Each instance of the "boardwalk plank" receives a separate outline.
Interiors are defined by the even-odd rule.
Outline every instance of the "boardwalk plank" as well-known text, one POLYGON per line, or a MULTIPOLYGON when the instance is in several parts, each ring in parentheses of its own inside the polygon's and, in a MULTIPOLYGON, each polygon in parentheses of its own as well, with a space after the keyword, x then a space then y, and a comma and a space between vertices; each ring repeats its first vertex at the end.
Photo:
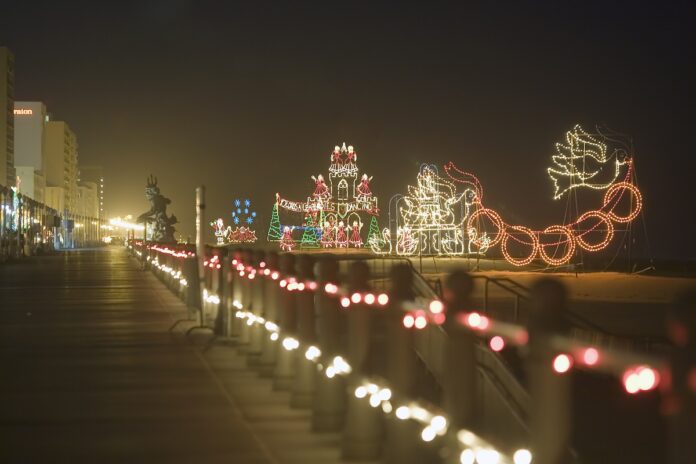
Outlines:
POLYGON ((123 250, 111 248, 104 250, 85 250, 32 259, 0 267, 0 362, 3 367, 0 385, 0 463, 120 462, 139 463, 265 463, 273 461, 255 439, 244 419, 210 374, 209 368, 191 345, 167 332, 173 320, 186 310, 151 274, 138 270, 123 250))

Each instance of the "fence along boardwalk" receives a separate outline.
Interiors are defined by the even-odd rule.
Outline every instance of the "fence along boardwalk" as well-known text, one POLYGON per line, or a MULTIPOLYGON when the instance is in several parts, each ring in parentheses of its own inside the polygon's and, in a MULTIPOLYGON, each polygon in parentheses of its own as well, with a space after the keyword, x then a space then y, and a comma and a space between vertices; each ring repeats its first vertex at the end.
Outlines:
POLYGON ((280 402, 252 379, 235 372, 235 361, 212 349, 211 362, 225 365, 226 371, 215 373, 200 353, 179 334, 168 334, 172 322, 185 314, 185 306, 150 273, 141 271, 122 249, 72 251, 0 267, 0 361, 2 365, 0 429, 0 463, 79 462, 215 463, 330 462, 336 453, 319 445, 332 437, 310 438, 303 414, 274 406, 280 402), (257 413, 254 432, 231 394, 224 387, 228 377, 256 400, 247 412, 257 413), (255 438, 270 428, 268 437, 285 436, 285 441, 271 443, 272 451, 255 438), (285 445, 296 449, 282 454, 285 445))
MULTIPOLYGON (((390 350, 393 360, 414 349, 402 343, 403 327, 418 326, 410 312, 401 319, 408 288, 400 272, 393 275, 387 311, 374 312, 366 308, 386 295, 352 293, 365 289, 368 266, 364 261, 350 264, 349 293, 341 293, 340 306, 359 305, 349 311, 338 308, 337 285, 323 282, 339 282, 326 261, 319 269, 320 285, 310 279, 307 256, 267 254, 257 270, 252 264, 263 256, 246 251, 223 258, 208 256, 204 310, 237 296, 240 302, 224 306, 238 317, 209 323, 226 325, 235 338, 222 338, 203 354, 184 342, 181 335, 166 335, 172 320, 186 314, 183 305, 150 274, 135 270, 135 259, 129 263, 121 250, 65 254, 61 259, 47 258, 0 270, 0 335, 3 365, 9 378, 0 388, 9 407, 3 407, 0 432, 8 445, 0 448, 0 462, 127 462, 237 462, 338 463, 341 446, 354 457, 373 456, 381 417, 366 402, 365 388, 376 387, 369 400, 382 395, 379 385, 364 385, 350 393, 343 439, 336 433, 310 434, 310 411, 288 409, 288 403, 304 404, 307 366, 311 367, 310 348, 297 361, 290 392, 277 392, 291 365, 291 336, 283 339, 282 348, 274 341, 258 346, 258 317, 246 308, 256 308, 258 290, 267 288, 260 308, 281 310, 280 329, 306 343, 311 342, 309 308, 304 287, 323 290, 318 309, 325 319, 330 313, 348 316, 348 359, 360 367, 364 342, 366 314, 387 315, 398 332, 399 352, 390 350), (266 348, 275 347, 274 379, 259 377, 267 368, 266 348), (232 287, 224 286, 223 270, 231 271, 228 261, 240 272, 229 272, 232 287), (262 270, 267 282, 253 276, 262 270)), ((500 325, 496 332, 522 344, 518 335, 536 330, 529 345, 532 388, 532 406, 537 408, 536 454, 541 450, 565 452, 564 438, 548 438, 567 423, 569 377, 551 373, 551 358, 554 353, 587 349, 566 337, 537 337, 544 326, 530 323, 529 328, 500 325)), ((474 436, 456 424, 465 423, 459 412, 470 410, 476 389, 467 384, 466 404, 450 394, 462 392, 461 379, 473 379, 472 330, 484 330, 482 315, 466 312, 463 279, 446 284, 454 297, 447 301, 452 331, 447 333, 459 343, 448 343, 450 374, 444 387, 446 411, 455 425, 456 439, 469 447, 462 452, 462 462, 471 462, 474 436), (472 329, 461 330, 460 315, 472 329), (462 362, 462 352, 467 352, 468 362, 462 362)), ((138 245, 131 251, 185 300, 198 281, 191 273, 191 253, 138 245)), ((406 422, 390 422, 409 426, 389 429, 383 452, 413 448, 418 431, 406 422)), ((555 315, 562 306, 558 284, 544 279, 545 291, 537 295, 540 315, 555 315)), ((334 380, 315 392, 322 402, 312 418, 325 420, 336 411, 338 396, 329 398, 342 385, 334 380)), ((605 351, 604 374, 631 363, 662 365, 663 360, 605 351)), ((318 345, 328 350, 336 344, 335 327, 326 318, 318 345)), ((413 378, 397 378, 398 371, 386 370, 398 395, 413 378)), ((423 460, 417 452, 390 462, 436 462, 436 456, 423 460)), ((589 415, 593 428, 607 416, 599 409, 589 415)), ((633 433, 626 446, 612 446, 624 454, 636 445, 633 433)), ((420 409, 409 405, 407 413, 423 424, 420 409)), ((492 450, 486 445, 477 449, 491 462, 492 450)), ((421 432, 421 437, 435 426, 435 415, 421 432)), ((507 418, 495 424, 498 435, 507 418)), ((410 363, 392 362, 389 366, 404 366, 410 363)), ((358 382, 365 373, 356 372, 358 382)))

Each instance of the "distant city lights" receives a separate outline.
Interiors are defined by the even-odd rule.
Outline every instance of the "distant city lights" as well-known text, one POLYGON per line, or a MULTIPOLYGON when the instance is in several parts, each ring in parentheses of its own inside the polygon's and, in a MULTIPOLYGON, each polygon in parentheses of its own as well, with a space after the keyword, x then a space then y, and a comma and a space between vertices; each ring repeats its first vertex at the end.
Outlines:
POLYGON ((127 220, 131 216, 126 216, 125 220, 120 217, 113 218, 108 221, 111 226, 122 228, 127 230, 144 231, 144 225, 130 222, 127 220))

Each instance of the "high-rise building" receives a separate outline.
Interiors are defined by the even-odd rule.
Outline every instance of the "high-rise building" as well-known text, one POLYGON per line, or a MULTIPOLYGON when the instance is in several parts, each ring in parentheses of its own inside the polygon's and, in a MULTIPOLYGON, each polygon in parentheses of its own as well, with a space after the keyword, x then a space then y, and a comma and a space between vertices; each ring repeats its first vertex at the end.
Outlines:
POLYGON ((97 194, 99 205, 99 215, 94 217, 104 218, 104 178, 103 167, 90 165, 87 166, 79 165, 79 180, 82 182, 91 182, 96 184, 97 188, 97 194))
POLYGON ((80 182, 77 188, 77 205, 75 214, 87 218, 99 218, 99 210, 98 185, 93 182, 80 182))
MULTIPOLYGON (((64 209, 71 213, 75 211, 77 203, 78 159, 78 145, 76 135, 64 121, 47 121, 45 128, 45 148, 46 155, 44 169, 46 184, 46 196, 49 200, 49 190, 62 187, 64 198, 63 205, 64 209)), ((59 205, 47 204, 57 210, 59 205)), ((55 198, 56 193, 52 192, 50 197, 55 198)))
POLYGON ((45 178, 40 171, 35 170, 33 166, 16 166, 15 171, 17 179, 18 188, 18 192, 23 195, 33 199, 41 203, 45 203, 45 189, 46 187, 45 178))
POLYGON ((0 47, 0 183, 9 186, 15 186, 14 141, 14 56, 8 48, 4 47, 0 47))
POLYGON ((65 189, 62 187, 58 187, 46 186, 44 195, 45 205, 55 210, 61 214, 63 214, 66 209, 65 198, 66 198, 65 189))
POLYGON ((14 131, 15 147, 14 154, 16 174, 19 179, 19 192, 40 202, 44 203, 45 179, 44 170, 46 162, 46 140, 45 128, 49 118, 45 105, 41 102, 15 101, 14 106, 14 131))

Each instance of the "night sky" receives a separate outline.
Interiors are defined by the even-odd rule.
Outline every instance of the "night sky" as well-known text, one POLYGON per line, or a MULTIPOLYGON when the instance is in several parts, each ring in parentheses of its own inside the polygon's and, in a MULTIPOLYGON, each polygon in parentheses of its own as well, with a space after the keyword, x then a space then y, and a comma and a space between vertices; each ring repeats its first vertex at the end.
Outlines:
POLYGON ((16 55, 16 100, 43 100, 55 119, 66 120, 78 135, 81 164, 102 164, 106 170, 106 211, 111 215, 139 214, 149 208, 143 192, 147 175, 156 174, 184 236, 193 233, 195 185, 203 183, 208 187, 208 213, 229 220, 234 197, 250 198, 261 215, 269 217, 276 190, 290 198, 303 199, 314 190, 310 175, 326 174, 333 145, 345 142, 356 147, 360 169, 374 176, 372 187, 386 212, 389 197, 414 182, 420 162, 441 164, 450 160, 478 175, 486 190, 486 204, 498 210, 508 222, 539 228, 562 220, 565 203, 552 200, 553 187, 546 173, 555 144, 577 122, 590 131, 597 123, 633 137, 638 182, 646 200, 645 217, 653 256, 696 258, 696 240, 687 239, 695 231, 692 139, 693 135, 690 18, 686 2, 638 4, 634 2, 480 2, 486 6, 457 2, 458 6, 432 2, 406 5, 402 2, 197 2, 177 1, 111 2, 3 2, 0 12, 0 44, 9 46, 16 55))

